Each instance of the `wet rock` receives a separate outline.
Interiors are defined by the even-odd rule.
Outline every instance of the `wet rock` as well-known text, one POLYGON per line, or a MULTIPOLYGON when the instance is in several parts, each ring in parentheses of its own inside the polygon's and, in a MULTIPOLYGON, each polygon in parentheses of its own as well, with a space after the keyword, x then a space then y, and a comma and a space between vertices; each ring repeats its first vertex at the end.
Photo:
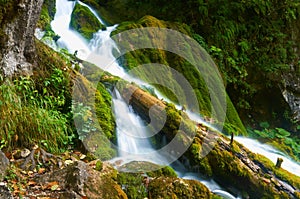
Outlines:
POLYGON ((8 159, 3 152, 0 151, 0 181, 2 181, 6 174, 6 171, 9 165, 9 161, 8 159))

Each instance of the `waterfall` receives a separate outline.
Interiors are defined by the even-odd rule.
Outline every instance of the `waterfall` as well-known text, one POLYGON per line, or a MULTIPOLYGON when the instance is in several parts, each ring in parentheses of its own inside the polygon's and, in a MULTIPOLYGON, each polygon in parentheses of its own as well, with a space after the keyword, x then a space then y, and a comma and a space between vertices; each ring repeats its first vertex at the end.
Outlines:
MULTIPOLYGON (((115 30, 117 26, 116 25, 108 27, 106 30, 100 30, 94 34, 94 36, 92 40, 88 42, 79 34, 68 27, 71 19, 71 14, 76 3, 77 2, 84 6, 88 7, 96 16, 103 25, 104 23, 94 10, 85 4, 79 1, 56 0, 56 13, 54 19, 51 23, 53 31, 61 37, 57 42, 61 48, 66 48, 72 55, 77 49, 79 58, 83 59, 95 64, 100 68, 124 79, 128 81, 137 83, 138 85, 151 86, 140 80, 135 78, 134 78, 127 74, 125 70, 117 63, 115 58, 113 55, 113 50, 118 50, 118 49, 115 43, 110 37, 111 32, 115 30)), ((124 161, 124 163, 134 160, 153 162, 157 164, 165 165, 165 161, 164 157, 156 153, 147 137, 148 132, 142 127, 145 125, 141 119, 125 102, 116 89, 113 94, 113 111, 115 115, 117 128, 117 141, 119 149, 119 156, 117 159, 124 161)), ((200 178, 194 173, 179 174, 179 177, 198 180, 206 185, 211 190, 225 198, 235 198, 224 190, 212 180, 204 180, 200 178)), ((197 114, 195 114, 189 111, 186 111, 190 118, 200 123, 203 123, 213 129, 217 130, 197 114)), ((284 160, 283 167, 288 170, 300 171, 299 166, 289 168, 284 165, 292 165, 292 163, 284 160)), ((248 141, 237 138, 237 141, 240 141, 252 150, 260 152, 257 148, 252 149, 250 145, 247 145, 248 141)), ((159 98, 164 98, 167 102, 168 100, 155 90, 159 98)), ((259 144, 258 148, 263 148, 263 145, 259 144)), ((268 153, 266 157, 270 157, 268 153)), ((276 159, 278 156, 276 153, 276 159)))

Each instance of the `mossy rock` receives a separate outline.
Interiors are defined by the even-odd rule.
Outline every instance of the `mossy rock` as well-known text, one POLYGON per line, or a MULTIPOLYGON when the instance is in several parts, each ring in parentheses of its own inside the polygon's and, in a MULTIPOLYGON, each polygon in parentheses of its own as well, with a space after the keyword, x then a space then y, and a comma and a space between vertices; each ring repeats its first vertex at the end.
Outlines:
POLYGON ((165 166, 167 167, 164 167, 160 169, 148 172, 147 173, 148 176, 153 177, 162 177, 160 176, 169 177, 177 177, 177 175, 173 168, 169 166, 165 166))
POLYGON ((128 198, 137 199, 143 199, 147 197, 147 190, 145 185, 144 184, 144 179, 145 177, 138 173, 122 173, 122 172, 118 174, 117 179, 118 184, 122 187, 128 198))
POLYGON ((214 194, 213 194, 209 191, 207 187, 206 187, 198 181, 192 180, 186 180, 178 178, 164 177, 160 177, 154 179, 150 181, 148 189, 149 191, 149 199, 202 199, 207 199, 214 198, 214 194))
POLYGON ((71 17, 70 27, 75 30, 88 40, 92 39, 93 38, 93 34, 99 30, 105 28, 105 26, 99 22, 99 21, 94 15, 87 7, 83 6, 78 3, 77 2, 73 10, 71 17))

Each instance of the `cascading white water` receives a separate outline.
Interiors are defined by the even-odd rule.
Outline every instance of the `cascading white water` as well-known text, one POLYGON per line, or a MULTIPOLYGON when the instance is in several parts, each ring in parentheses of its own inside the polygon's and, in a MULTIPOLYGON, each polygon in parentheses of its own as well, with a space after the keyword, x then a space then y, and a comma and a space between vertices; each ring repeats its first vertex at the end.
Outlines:
POLYGON ((250 151, 263 155, 269 159, 275 164, 276 164, 277 158, 282 158, 283 160, 281 167, 286 170, 296 175, 300 176, 300 164, 294 161, 286 155, 283 153, 266 144, 263 144, 256 140, 250 138, 242 137, 239 136, 234 138, 234 140, 242 144, 250 150, 250 151))
POLYGON ((90 53, 90 51, 88 47, 88 42, 80 36, 77 32, 70 29, 69 26, 71 19, 71 15, 74 7, 76 3, 76 1, 59 0, 56 0, 56 13, 54 17, 54 19, 51 23, 52 30, 57 34, 61 37, 60 38, 57 42, 60 48, 66 48, 69 52, 73 54, 76 50, 78 51, 78 55, 77 56, 83 59, 87 57, 90 53))
POLYGON ((125 103, 120 94, 116 89, 113 95, 113 107, 116 118, 117 133, 118 147, 119 157, 113 159, 111 162, 115 162, 122 159, 122 164, 128 163, 132 161, 143 161, 155 163, 161 165, 165 165, 167 164, 163 157, 156 152, 153 148, 148 138, 148 133, 143 126, 145 125, 141 118, 136 114, 134 112, 132 108, 125 103))
MULTIPOLYGON (((74 53, 76 50, 80 52, 81 58, 93 63, 102 69, 131 82, 137 82, 135 83, 146 85, 145 83, 128 75, 118 63, 112 53, 114 49, 117 50, 116 44, 110 37, 111 32, 116 29, 116 25, 106 28, 106 30, 100 30, 96 33, 94 33, 94 37, 89 43, 76 32, 69 28, 69 24, 71 20, 71 14, 77 2, 90 9, 92 13, 96 14, 96 12, 87 5, 79 1, 56 0, 56 7, 57 11, 51 24, 53 31, 61 37, 58 41, 58 45, 62 48, 66 48, 70 53, 74 53)), ((113 99, 114 114, 115 114, 117 126, 117 134, 119 154, 122 158, 127 157, 127 160, 141 160, 150 161, 155 163, 164 165, 163 157, 156 154, 148 139, 146 139, 147 135, 145 128, 137 128, 138 126, 142 127, 143 123, 140 117, 136 114, 133 111, 125 102, 117 91, 113 99), (139 137, 145 137, 143 138, 137 138, 139 137)), ((102 24, 104 22, 96 15, 96 16, 102 24)))
POLYGON ((145 132, 141 132, 136 126, 142 126, 142 120, 133 112, 132 108, 127 105, 124 101, 120 95, 120 94, 117 90, 115 94, 116 95, 113 99, 114 111, 118 117, 116 119, 117 129, 118 145, 120 149, 119 155, 124 157, 129 154, 145 154, 149 153, 153 151, 153 149, 148 139, 139 137, 144 136, 145 132))
POLYGON ((221 196, 226 199, 238 199, 242 198, 240 196, 236 197, 232 195, 226 191, 223 190, 214 180, 210 179, 211 180, 206 180, 201 177, 199 177, 199 174, 195 173, 188 173, 180 174, 179 172, 179 177, 183 178, 184 179, 188 179, 195 180, 199 181, 212 191, 214 193, 220 196, 221 196))
MULTIPOLYGON (((66 48, 71 54, 78 50, 78 57, 91 62, 114 75, 121 77, 126 80, 137 83, 136 84, 150 86, 139 80, 128 75, 123 68, 119 66, 112 52, 117 49, 115 42, 110 37, 111 32, 115 30, 116 26, 107 27, 107 30, 99 30, 94 36, 92 40, 88 42, 76 32, 70 29, 69 26, 72 11, 76 2, 65 0, 56 0, 56 9, 57 11, 54 20, 51 22, 52 30, 61 37, 58 41, 58 45, 62 48, 66 48)), ((123 160, 127 157, 125 161, 140 160, 149 161, 164 165, 163 157, 152 152, 154 151, 148 139, 141 139, 135 137, 147 137, 147 132, 141 131, 137 131, 134 127, 144 125, 141 120, 124 101, 117 91, 113 99, 113 104, 117 127, 117 136, 119 149, 119 154, 123 160), (148 155, 142 155, 146 153, 148 155)), ((233 198, 228 192, 222 191, 220 187, 211 181, 202 181, 194 174, 189 175, 182 175, 182 177, 189 179, 196 179, 204 183, 213 191, 220 192, 219 194, 227 198, 233 198)), ((204 123, 206 125, 210 125, 197 115, 187 111, 190 118, 200 123, 204 123)), ((79 3, 89 8, 92 13, 96 14, 96 12, 84 3, 80 2, 79 3)), ((292 165, 292 163, 284 160, 284 164, 292 165)), ((161 99, 165 97, 157 93, 161 99)), ((263 148, 263 145, 259 145, 259 148, 263 148)), ((102 24, 101 18, 97 16, 102 24)), ((300 171, 300 170, 297 166, 297 171, 300 171)), ((243 139, 239 141, 243 143, 243 139)), ((294 170, 296 168, 288 168, 294 170)), ((254 152, 259 150, 254 149, 254 152)))

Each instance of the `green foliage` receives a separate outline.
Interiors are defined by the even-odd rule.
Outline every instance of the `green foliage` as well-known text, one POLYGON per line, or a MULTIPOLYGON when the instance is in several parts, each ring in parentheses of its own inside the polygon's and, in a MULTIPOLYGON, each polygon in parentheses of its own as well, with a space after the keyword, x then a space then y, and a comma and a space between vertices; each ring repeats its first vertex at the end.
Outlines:
POLYGON ((97 128, 93 126, 93 122, 92 117, 91 107, 83 105, 82 103, 73 103, 72 107, 72 111, 73 117, 75 122, 76 120, 76 129, 80 140, 83 140, 87 135, 88 137, 89 133, 96 132, 97 128))
POLYGON ((98 21, 98 20, 88 8, 79 4, 77 2, 73 10, 71 17, 70 27, 79 32, 82 36, 88 40, 92 39, 94 33, 103 28, 105 28, 105 26, 98 21))
POLYGON ((260 122, 259 126, 260 124, 260 127, 265 128, 269 128, 270 126, 268 122, 260 122))
POLYGON ((7 80, 2 83, 0 87, 0 102, 0 114, 2 119, 0 122, 0 139, 2 143, 2 147, 9 149, 16 147, 23 147, 21 146, 30 147, 36 144, 38 144, 43 147, 52 152, 59 152, 66 148, 69 143, 68 134, 68 127, 67 116, 56 110, 43 107, 42 104, 52 103, 48 101, 44 103, 44 98, 38 94, 37 90, 35 90, 33 83, 29 78, 22 78, 19 80, 15 80, 14 84, 7 80))
POLYGON ((248 130, 250 136, 259 139, 263 139, 263 141, 268 143, 272 145, 297 160, 299 160, 300 158, 300 140, 298 137, 291 135, 291 133, 282 128, 273 128, 275 129, 269 128, 269 127, 268 123, 262 121, 261 125, 262 127, 266 127, 261 130, 257 130, 249 129, 248 130))

